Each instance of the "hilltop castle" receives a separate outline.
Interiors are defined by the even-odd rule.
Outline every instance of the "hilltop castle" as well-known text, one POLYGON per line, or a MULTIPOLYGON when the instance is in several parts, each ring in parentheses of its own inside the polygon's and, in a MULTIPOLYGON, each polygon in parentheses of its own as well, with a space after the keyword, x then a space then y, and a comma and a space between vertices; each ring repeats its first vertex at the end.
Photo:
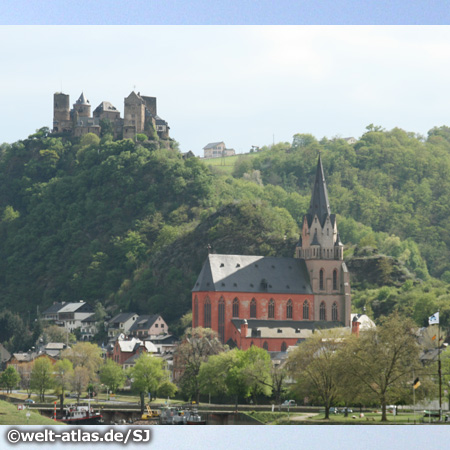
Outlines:
POLYGON ((67 133, 77 137, 90 133, 100 136, 102 130, 113 134, 115 139, 135 139, 137 134, 146 134, 150 139, 156 133, 160 139, 169 139, 169 128, 168 123, 157 115, 157 97, 142 96, 134 91, 124 99, 124 117, 120 118, 120 113, 111 103, 104 101, 97 106, 91 115, 91 106, 83 92, 70 110, 69 95, 62 93, 54 93, 53 133, 67 133))

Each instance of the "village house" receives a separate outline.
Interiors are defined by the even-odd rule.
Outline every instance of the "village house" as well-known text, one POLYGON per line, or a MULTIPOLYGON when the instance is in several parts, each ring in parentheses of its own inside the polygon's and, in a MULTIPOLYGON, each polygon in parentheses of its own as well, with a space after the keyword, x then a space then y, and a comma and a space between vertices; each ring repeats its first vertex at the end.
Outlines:
POLYGON ((207 144, 203 149, 204 151, 204 158, 215 158, 222 157, 231 156, 235 155, 235 150, 233 149, 227 149, 224 142, 220 142, 216 142, 207 144))
POLYGON ((11 358, 11 355, 5 347, 0 343, 0 371, 3 371, 6 366, 6 362, 11 358))
POLYGON ((270 351, 283 351, 309 337, 315 330, 327 328, 350 327, 351 303, 349 273, 343 258, 343 246, 339 236, 335 215, 331 213, 322 162, 319 156, 309 210, 303 219, 302 234, 295 250, 295 258, 283 258, 241 255, 227 255, 209 254, 192 291, 193 327, 202 326, 216 331, 222 343, 245 350, 254 345, 270 351))
POLYGON ((57 325, 64 327, 67 331, 72 332, 76 329, 82 327, 82 322, 86 320, 89 317, 93 317, 94 311, 93 307, 89 304, 81 300, 80 302, 69 302, 55 303, 42 313, 44 320, 52 320, 57 325))
POLYGON ((121 365, 125 365, 123 364, 132 357, 136 355, 138 356, 142 353, 150 353, 154 354, 157 353, 157 349, 155 345, 148 341, 143 341, 139 339, 135 338, 127 339, 123 336, 119 336, 119 337, 115 342, 113 347, 106 356, 121 365))
POLYGON ((145 315, 139 316, 129 330, 129 335, 141 338, 145 338, 151 336, 156 336, 162 334, 168 334, 168 328, 167 324, 161 316, 157 314, 153 315, 145 315))
POLYGON ((139 316, 133 312, 127 313, 120 313, 113 317, 108 323, 108 337, 112 338, 122 333, 127 334, 134 323, 139 316))

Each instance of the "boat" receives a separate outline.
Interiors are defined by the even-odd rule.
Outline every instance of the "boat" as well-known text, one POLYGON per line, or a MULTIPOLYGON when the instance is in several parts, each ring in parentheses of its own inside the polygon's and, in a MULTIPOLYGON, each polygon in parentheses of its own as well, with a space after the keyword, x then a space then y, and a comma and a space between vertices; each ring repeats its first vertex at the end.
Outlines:
POLYGON ((63 417, 58 420, 64 423, 75 425, 91 425, 99 424, 103 422, 102 415, 97 410, 97 412, 89 405, 69 405, 64 409, 64 413, 63 417))
POLYGON ((207 422, 206 419, 201 419, 203 418, 199 415, 197 410, 194 410, 190 412, 191 413, 187 416, 186 423, 188 425, 206 425, 207 422))

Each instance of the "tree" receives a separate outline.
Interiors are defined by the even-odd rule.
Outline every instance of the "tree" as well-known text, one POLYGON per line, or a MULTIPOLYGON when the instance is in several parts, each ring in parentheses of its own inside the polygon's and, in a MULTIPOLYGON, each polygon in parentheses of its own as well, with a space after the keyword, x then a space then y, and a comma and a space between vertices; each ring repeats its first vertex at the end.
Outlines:
POLYGON ((202 363, 199 374, 199 382, 201 391, 206 394, 219 394, 224 393, 234 398, 236 409, 240 398, 247 398, 251 396, 255 397, 259 394, 270 395, 271 391, 271 380, 270 375, 271 363, 269 354, 264 350, 254 346, 245 351, 237 349, 211 356, 207 362, 202 363))
POLYGON ((179 380, 179 385, 183 393, 189 398, 195 398, 198 404, 199 400, 200 390, 198 378, 201 364, 207 361, 210 356, 222 352, 225 348, 219 340, 216 333, 212 330, 199 327, 197 328, 189 328, 183 337, 181 342, 176 351, 174 357, 176 367, 182 374, 179 380))
POLYGON ((71 381, 71 386, 73 390, 77 393, 77 403, 79 403, 81 394, 85 391, 88 385, 90 377, 89 371, 87 367, 77 366, 74 370, 72 374, 71 381))
POLYGON ((1 386, 6 388, 9 393, 19 384, 21 378, 19 373, 17 371, 13 366, 8 366, 5 370, 5 371, 1 373, 0 380, 0 384, 1 386))
POLYGON ((126 377, 121 365, 120 365, 111 359, 108 358, 105 363, 100 370, 100 375, 99 373, 101 383, 105 384, 114 394, 118 388, 122 387, 125 381, 126 377))
POLYGON ((54 364, 53 369, 54 370, 53 375, 54 379, 54 383, 58 390, 60 394, 60 409, 62 413, 63 408, 65 392, 70 387, 73 375, 73 366, 71 361, 67 359, 61 359, 54 364))
POLYGON ((174 397, 178 390, 177 386, 168 380, 163 380, 160 384, 157 389, 157 394, 159 398, 174 397))
POLYGON ((360 382, 366 393, 366 398, 376 400, 381 405, 382 411, 381 421, 387 421, 386 404, 394 403, 403 396, 404 386, 412 384, 413 371, 419 375, 421 368, 419 358, 420 349, 415 334, 417 327, 411 319, 402 317, 396 312, 387 317, 383 317, 380 321, 380 325, 375 328, 371 328, 360 333, 359 337, 354 336, 348 340, 348 344, 345 350, 346 369, 353 378, 355 383, 360 382))
POLYGON ((69 343, 75 343, 76 341, 74 335, 64 328, 56 325, 50 325, 45 327, 42 334, 43 339, 45 344, 50 342, 69 343))
POLYGON ((48 357, 40 357, 35 360, 31 373, 30 386, 32 390, 39 394, 39 398, 42 403, 45 399, 45 392, 53 387, 54 383, 53 376, 52 378, 53 368, 52 363, 48 357))
POLYGON ((94 381, 97 379, 97 375, 103 363, 103 360, 101 356, 101 350, 98 345, 87 342, 79 342, 71 348, 66 349, 61 353, 61 357, 69 359, 73 364, 74 368, 80 366, 87 369, 89 377, 89 381, 94 381))
POLYGON ((344 344, 341 333, 334 331, 328 331, 326 332, 318 332, 299 345, 289 356, 287 364, 289 372, 295 382, 295 391, 303 395, 314 396, 321 402, 325 409, 325 419, 329 419, 329 409, 336 402, 339 397, 340 391, 340 380, 344 371, 343 359, 340 357, 344 344))
POLYGON ((272 365, 271 359, 269 353, 263 349, 252 345, 249 349, 243 352, 243 364, 242 375, 249 387, 249 393, 253 398, 254 402, 256 403, 258 395, 264 395, 268 396, 272 394, 273 381, 271 377, 272 365))
POLYGON ((130 369, 130 374, 132 381, 132 385, 140 394, 140 400, 141 414, 144 410, 145 395, 148 394, 156 396, 157 389, 161 381, 164 377, 163 362, 161 358, 154 357, 147 353, 143 353, 136 361, 135 366, 130 369))

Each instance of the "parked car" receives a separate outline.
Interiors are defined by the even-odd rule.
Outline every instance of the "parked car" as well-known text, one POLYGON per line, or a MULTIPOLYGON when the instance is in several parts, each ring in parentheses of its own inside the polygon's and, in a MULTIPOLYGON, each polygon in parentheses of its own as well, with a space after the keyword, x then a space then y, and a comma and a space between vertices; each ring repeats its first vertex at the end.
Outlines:
POLYGON ((297 406, 297 404, 295 400, 285 400, 282 405, 283 406, 297 406))
POLYGON ((329 409, 329 413, 332 414, 338 414, 338 408, 334 407, 330 407, 329 409))
POLYGON ((35 401, 30 398, 28 398, 23 402, 26 404, 35 404, 35 401))
POLYGON ((339 412, 344 414, 347 413, 353 413, 353 410, 349 408, 343 407, 345 408, 341 408, 339 411, 339 412))

